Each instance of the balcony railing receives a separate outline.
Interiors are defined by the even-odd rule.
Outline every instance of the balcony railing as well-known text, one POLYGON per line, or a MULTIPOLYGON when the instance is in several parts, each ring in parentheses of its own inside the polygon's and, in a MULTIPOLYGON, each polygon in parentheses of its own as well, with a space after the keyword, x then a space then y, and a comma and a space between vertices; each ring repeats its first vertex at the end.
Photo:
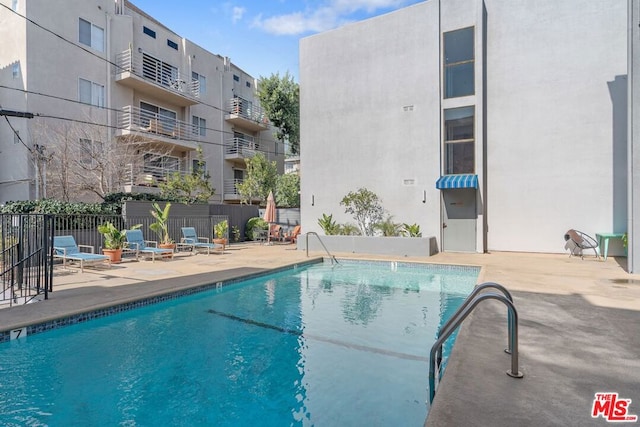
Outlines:
POLYGON ((230 114, 225 117, 229 121, 235 123, 252 130, 266 130, 269 126, 269 121, 263 109, 259 106, 250 101, 237 97, 230 99, 227 103, 227 107, 230 114))
POLYGON ((124 72, 128 72, 171 91, 184 96, 199 98, 200 94, 199 81, 192 79, 190 75, 180 71, 177 67, 153 57, 145 53, 135 54, 131 48, 116 55, 116 74, 120 74, 124 72))
POLYGON ((158 187, 160 183, 166 182, 168 176, 178 173, 183 176, 191 172, 178 169, 138 164, 127 164, 127 175, 125 181, 125 185, 130 186, 153 187, 158 187))
POLYGON ((117 125, 119 129, 157 135, 166 138, 189 141, 200 140, 200 131, 199 126, 135 107, 129 105, 122 108, 122 112, 118 113, 117 125))
POLYGON ((241 179, 226 179, 228 180, 224 180, 224 185, 223 187, 225 196, 230 195, 239 196, 238 189, 237 191, 236 185, 241 183, 244 181, 241 179))
POLYGON ((244 158, 251 157, 256 154, 257 151, 263 151, 259 149, 259 143, 257 142, 237 137, 226 139, 226 147, 225 154, 227 155, 240 157, 244 158))

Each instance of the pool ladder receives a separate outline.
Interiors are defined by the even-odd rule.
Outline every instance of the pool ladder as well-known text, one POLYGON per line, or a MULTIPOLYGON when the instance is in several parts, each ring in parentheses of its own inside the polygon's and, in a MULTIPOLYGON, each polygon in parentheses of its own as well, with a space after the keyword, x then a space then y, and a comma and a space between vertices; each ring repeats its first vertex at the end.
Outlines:
POLYGON ((306 239, 305 243, 306 247, 306 255, 308 258, 309 254, 309 235, 315 235, 329 257, 330 257, 332 265, 333 265, 333 263, 339 264, 339 263, 335 257, 328 250, 321 239, 319 235, 315 232, 307 232, 306 235, 306 239))
POLYGON ((436 372, 438 381, 441 377, 442 347, 444 343, 449 337, 453 333, 475 308, 480 302, 489 299, 494 299, 503 302, 508 308, 507 318, 508 334, 508 348, 504 351, 511 355, 511 369, 505 373, 514 378, 521 378, 524 376, 518 369, 518 316, 517 311, 513 303, 513 299, 509 291, 501 285, 493 282, 486 282, 476 287, 463 303, 443 326, 438 333, 438 338, 432 347, 430 352, 429 369, 429 403, 431 404, 434 398, 436 390, 436 372), (501 294, 493 292, 479 293, 488 288, 492 288, 501 292, 501 294))

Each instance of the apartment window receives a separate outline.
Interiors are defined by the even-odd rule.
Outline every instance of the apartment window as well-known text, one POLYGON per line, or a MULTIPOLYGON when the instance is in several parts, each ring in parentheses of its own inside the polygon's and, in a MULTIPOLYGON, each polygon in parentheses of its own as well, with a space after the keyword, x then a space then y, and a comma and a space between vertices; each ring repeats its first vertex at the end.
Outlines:
POLYGON ((445 174, 467 174, 474 173, 475 169, 475 146, 474 127, 475 110, 473 106, 460 108, 448 109, 444 111, 445 130, 445 174))
POLYGON ((176 50, 178 50, 178 44, 171 40, 167 39, 167 45, 172 48, 176 50))
POLYGON ((79 78, 79 101, 83 103, 92 105, 100 107, 104 107, 105 95, 104 86, 81 78, 79 78))
POLYGON ((82 166, 90 167, 96 165, 98 159, 102 158, 102 143, 98 141, 93 141, 90 139, 79 138, 80 147, 78 161, 82 166))
POLYGON ((176 125, 177 113, 145 102, 140 102, 141 118, 141 126, 152 128, 154 132, 171 135, 176 125))
POLYGON ((204 136, 206 135, 206 120, 197 116, 193 115, 195 116, 192 116, 192 132, 197 135, 204 136))
POLYGON ((18 0, 12 0, 12 6, 11 6, 13 11, 16 12, 17 12, 18 8, 18 0))
POLYGON ((470 95, 474 95, 474 27, 471 27, 450 32, 444 33, 444 98, 450 98, 470 95))
POLYGON ((192 81, 197 82, 198 82, 199 86, 199 96, 202 96, 206 94, 206 77, 195 72, 192 72, 192 81))
POLYGON ((103 53, 104 49, 104 31, 102 28, 95 25, 79 17, 79 42, 103 53))
POLYGON ((241 81, 240 80, 239 76, 234 74, 233 76, 233 80, 237 82, 241 81))
POLYGON ((171 156, 165 156, 153 153, 146 153, 144 156, 144 162, 143 173, 150 174, 157 178, 162 178, 172 173, 180 170, 180 162, 179 158, 171 156))
POLYGON ((12 75, 13 79, 18 79, 20 76, 20 67, 19 63, 15 63, 12 67, 12 75))
POLYGON ((156 32, 153 30, 145 26, 143 26, 143 33, 155 39, 156 37, 156 32))
POLYGON ((251 84, 248 80, 246 83, 246 87, 251 88, 251 84))
POLYGON ((206 168, 206 161, 201 161, 197 159, 193 159, 192 162, 192 173, 205 177, 207 169, 206 168))

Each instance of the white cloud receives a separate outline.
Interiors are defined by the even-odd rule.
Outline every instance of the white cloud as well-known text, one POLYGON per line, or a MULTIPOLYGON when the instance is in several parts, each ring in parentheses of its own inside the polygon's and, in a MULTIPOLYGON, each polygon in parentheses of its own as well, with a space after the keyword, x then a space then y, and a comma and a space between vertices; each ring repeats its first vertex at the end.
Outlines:
POLYGON ((232 21, 234 24, 240 20, 241 20, 243 16, 246 11, 246 8, 242 7, 234 6, 232 9, 232 21))
POLYGON ((297 35, 305 33, 326 31, 340 26, 352 21, 349 16, 356 13, 372 14, 380 9, 390 9, 397 8, 407 3, 409 0, 329 0, 323 5, 312 9, 264 18, 260 14, 253 20, 253 26, 260 28, 269 33, 277 35, 297 35))

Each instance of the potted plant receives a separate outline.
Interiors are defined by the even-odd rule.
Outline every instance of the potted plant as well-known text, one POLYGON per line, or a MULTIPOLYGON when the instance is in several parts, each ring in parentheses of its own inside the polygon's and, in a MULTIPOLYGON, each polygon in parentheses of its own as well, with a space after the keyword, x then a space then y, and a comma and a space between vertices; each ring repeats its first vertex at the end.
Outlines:
MULTIPOLYGON (((126 230, 120 230, 114 226, 112 222, 108 221, 98 226, 98 231, 104 236, 104 246, 102 250, 105 255, 109 256, 112 263, 119 263, 122 258, 122 251, 126 238, 126 230)), ((141 227, 141 223, 131 227, 131 229, 137 229, 141 227)))
POLYGON ((150 212, 156 222, 150 224, 149 228, 159 236, 159 240, 158 244, 159 248, 170 249, 175 250, 176 245, 169 235, 168 228, 169 211, 172 203, 166 203, 165 207, 162 209, 157 202, 153 202, 152 209, 150 212))
POLYGON ((228 224, 228 220, 223 220, 214 225, 214 237, 213 242, 215 243, 222 244, 224 249, 227 243, 228 224))

